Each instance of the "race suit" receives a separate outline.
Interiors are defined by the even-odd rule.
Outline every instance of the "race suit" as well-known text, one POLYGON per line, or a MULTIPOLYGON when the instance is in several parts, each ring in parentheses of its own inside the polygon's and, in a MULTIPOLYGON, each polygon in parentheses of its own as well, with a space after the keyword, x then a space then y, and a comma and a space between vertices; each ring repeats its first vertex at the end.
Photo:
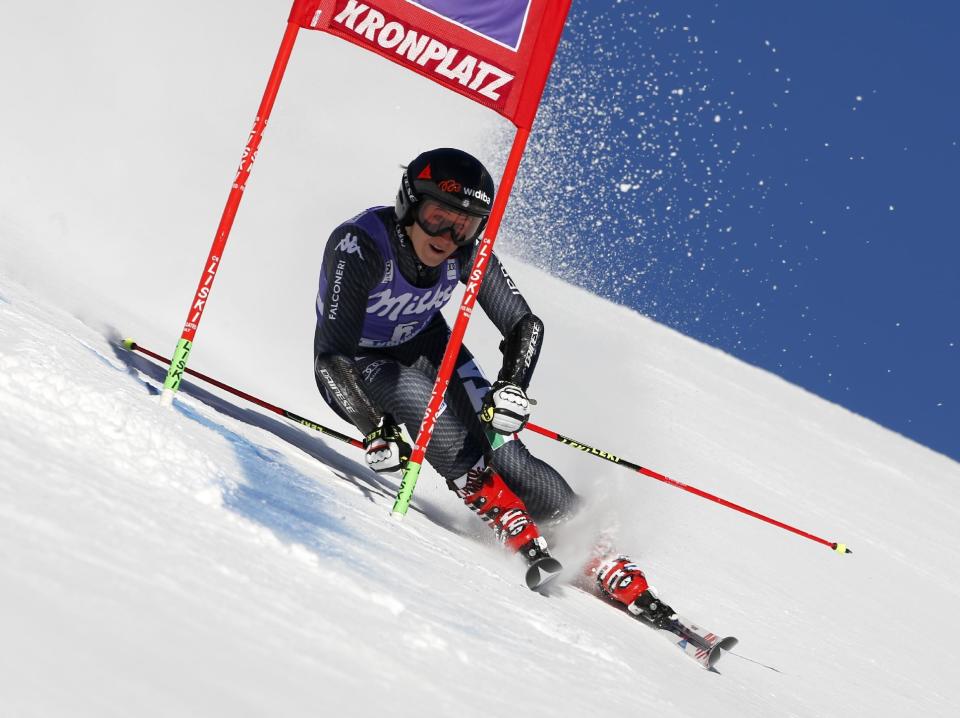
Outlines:
MULTIPOLYGON (((396 220, 393 208, 377 207, 365 211, 336 228, 326 244, 316 305, 317 319, 314 346, 315 379, 325 401, 341 416, 366 434, 376 428, 385 416, 405 426, 410 436, 416 438, 451 330, 439 311, 450 299, 458 283, 466 283, 479 243, 459 249, 436 268, 421 264, 404 229, 396 220)), ((427 462, 454 488, 453 482, 484 465, 491 467, 524 502, 534 520, 539 522, 559 520, 572 515, 578 497, 558 472, 531 454, 519 439, 508 440, 495 449, 477 415, 490 385, 467 348, 461 347, 446 396, 425 454, 427 462)), ((492 255, 476 301, 502 334, 503 363, 497 378, 527 389, 536 366, 544 334, 543 324, 533 313, 498 258, 492 255)))

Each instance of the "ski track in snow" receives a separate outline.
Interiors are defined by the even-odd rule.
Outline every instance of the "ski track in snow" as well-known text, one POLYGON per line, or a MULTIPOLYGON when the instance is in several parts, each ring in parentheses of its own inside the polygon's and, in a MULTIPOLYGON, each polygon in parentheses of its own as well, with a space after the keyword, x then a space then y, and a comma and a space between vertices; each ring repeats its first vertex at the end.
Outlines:
MULTIPOLYGON (((319 706, 355 715, 388 709, 401 715, 479 715, 506 709, 569 715, 591 714, 598 709, 666 715, 860 715, 949 714, 955 628, 942 628, 949 639, 929 644, 917 639, 923 615, 940 615, 957 602, 957 577, 930 556, 939 549, 956 558, 955 507, 946 501, 934 514, 922 494, 894 494, 894 483, 941 479, 944 487, 960 473, 952 463, 785 385, 781 390, 808 408, 806 450, 817 441, 820 461, 843 468, 838 512, 818 510, 786 456, 801 455, 797 449, 741 455, 724 454, 724 431, 695 433, 689 473, 709 476, 709 468, 725 464, 742 476, 783 473, 752 488, 742 479, 725 488, 746 503, 841 531, 857 553, 847 558, 614 469, 615 496, 634 507, 618 514, 629 523, 643 523, 651 509, 664 515, 662 543, 634 552, 666 598, 714 630, 740 635, 741 646, 718 665, 720 675, 706 673, 630 618, 573 587, 546 599, 522 588, 522 566, 499 551, 449 496, 428 490, 402 525, 387 519, 395 484, 366 472, 349 446, 325 448, 342 461, 336 469, 315 459, 324 441, 310 436, 295 445, 280 437, 279 422, 256 412, 220 412, 215 396, 185 388, 172 411, 159 407, 155 389, 163 372, 117 348, 97 332, 4 279, 0 312, 0 444, 5 468, 0 487, 0 533, 4 647, 0 651, 4 701, 11 715, 308 714, 319 706), (911 475, 884 460, 885 441, 925 463, 929 471, 911 475), (862 456, 838 439, 846 425, 883 438, 862 456), (887 479, 875 487, 871 475, 850 476, 858 462, 887 479), (885 524, 894 499, 903 511, 900 526, 885 524), (925 551, 910 540, 922 515, 925 551)), ((751 397, 728 408, 726 421, 752 422, 743 408, 756 398, 775 403, 762 386, 773 380, 748 367, 736 370, 719 356, 730 392, 751 397), (736 386, 737 374, 760 379, 751 387, 736 386)), ((667 393, 702 391, 704 384, 668 367, 714 353, 677 338, 683 352, 650 376, 667 393)), ((636 316, 637 335, 665 331, 636 316)), ((534 285, 554 282, 522 268, 534 285)))

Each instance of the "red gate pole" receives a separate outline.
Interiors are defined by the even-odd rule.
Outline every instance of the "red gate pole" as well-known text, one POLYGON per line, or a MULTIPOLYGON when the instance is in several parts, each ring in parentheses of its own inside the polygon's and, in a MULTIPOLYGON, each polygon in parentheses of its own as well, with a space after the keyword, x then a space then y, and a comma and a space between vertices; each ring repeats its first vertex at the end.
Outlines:
POLYGON ((524 127, 518 127, 506 164, 483 239, 478 249, 459 311, 442 359, 420 430, 405 469, 400 487, 392 511, 392 517, 400 519, 406 514, 424 460, 425 452, 431 438, 439 410, 448 386, 470 317, 486 272, 498 230, 526 144, 530 130, 524 127))
POLYGON ((160 403, 169 407, 180 385, 193 344, 196 332, 207 301, 248 179, 253 167, 260 142, 271 112, 300 27, 295 22, 288 22, 285 32, 251 131, 238 168, 192 303, 189 310, 182 334, 177 346, 166 377, 160 403))

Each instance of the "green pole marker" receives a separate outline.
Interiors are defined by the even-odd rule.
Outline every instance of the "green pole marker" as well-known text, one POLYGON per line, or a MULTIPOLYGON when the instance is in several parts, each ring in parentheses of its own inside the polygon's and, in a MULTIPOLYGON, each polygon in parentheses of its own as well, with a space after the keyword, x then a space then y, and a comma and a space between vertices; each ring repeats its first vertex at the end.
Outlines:
MULTIPOLYGON (((401 520, 407 513, 418 478, 423 464, 408 461, 394 505, 390 516, 401 520)), ((507 440, 504 436, 492 431, 485 432, 493 450, 505 444, 507 440)))
POLYGON ((192 342, 181 338, 178 343, 165 380, 163 395, 166 403, 172 402, 173 394, 178 390, 181 383, 190 353, 192 349, 192 342))
POLYGON ((418 478, 421 468, 421 463, 408 462, 403 477, 400 488, 391 513, 392 518, 402 519, 407 513, 418 478))

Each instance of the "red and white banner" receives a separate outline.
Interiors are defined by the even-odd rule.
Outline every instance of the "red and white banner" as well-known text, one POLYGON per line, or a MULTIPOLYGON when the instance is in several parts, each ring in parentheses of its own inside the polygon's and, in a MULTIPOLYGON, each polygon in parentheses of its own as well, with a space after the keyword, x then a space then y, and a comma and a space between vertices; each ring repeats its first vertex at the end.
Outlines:
POLYGON ((536 113, 571 0, 295 0, 289 21, 303 28, 324 31, 364 47, 498 112, 519 127, 529 129, 536 113))

